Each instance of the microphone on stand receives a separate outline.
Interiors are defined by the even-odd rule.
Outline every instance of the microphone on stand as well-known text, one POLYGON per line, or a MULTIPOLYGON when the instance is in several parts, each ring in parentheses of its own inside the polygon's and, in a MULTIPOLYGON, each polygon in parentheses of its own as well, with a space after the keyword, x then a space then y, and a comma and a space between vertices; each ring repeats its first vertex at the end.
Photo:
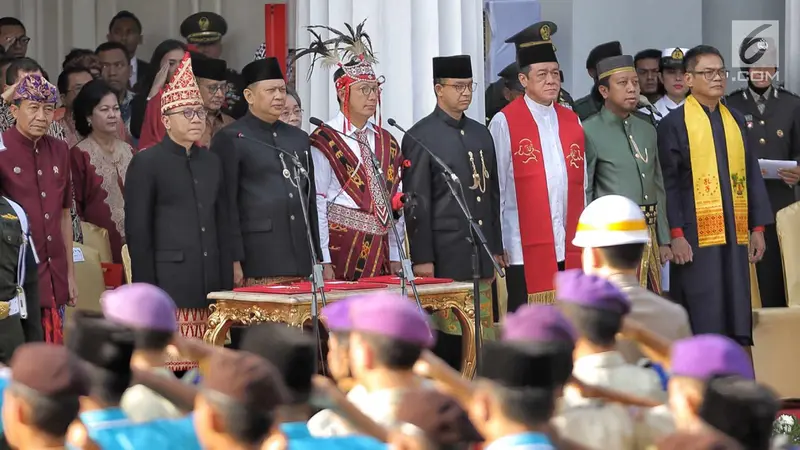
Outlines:
POLYGON ((443 169, 446 174, 451 180, 455 182, 459 182, 459 179, 455 173, 436 155, 424 144, 414 136, 408 132, 398 124, 393 118, 389 118, 387 122, 389 125, 399 130, 404 133, 404 135, 409 137, 429 154, 434 161, 443 169))
MULTIPOLYGON (((392 208, 392 213, 389 215, 391 232, 393 233, 398 244, 398 250, 401 260, 402 269, 398 274, 402 280, 401 287, 401 295, 406 296, 406 282, 410 285, 417 305, 421 312, 423 310, 415 281, 412 264, 404 248, 400 243, 403 242, 397 229, 396 223, 399 219, 399 215, 395 216, 395 212, 393 207, 394 199, 390 198, 389 190, 386 183, 383 179, 383 173, 380 162, 370 147, 369 151, 373 168, 381 177, 381 182, 378 184, 380 188, 380 194, 388 208, 392 208)), ((354 137, 344 133, 332 127, 316 117, 310 117, 309 122, 318 127, 324 128, 336 133, 341 136, 361 144, 369 145, 362 142, 354 137)), ((403 197, 396 197, 400 202, 403 197)))
POLYGON ((289 151, 260 140, 250 137, 240 132, 235 136, 239 139, 242 139, 270 148, 288 156, 294 165, 297 169, 304 177, 308 177, 308 174, 305 168, 299 160, 298 156, 294 153, 290 152, 289 151))

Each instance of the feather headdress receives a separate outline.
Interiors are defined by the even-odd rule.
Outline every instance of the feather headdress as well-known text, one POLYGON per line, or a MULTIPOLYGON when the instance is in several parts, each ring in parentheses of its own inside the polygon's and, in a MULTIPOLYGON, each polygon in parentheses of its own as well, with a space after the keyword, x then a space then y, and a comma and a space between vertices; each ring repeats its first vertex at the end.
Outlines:
POLYGON ((364 30, 365 20, 355 27, 345 23, 347 33, 340 31, 328 26, 318 25, 306 27, 313 38, 308 48, 298 50, 294 59, 296 60, 307 55, 312 55, 312 60, 307 77, 311 78, 314 68, 318 65, 326 69, 333 67, 341 68, 349 77, 356 79, 369 79, 370 73, 372 80, 376 79, 371 65, 378 63, 373 50, 371 38, 364 30), (328 31, 332 37, 326 40, 321 37, 321 31, 328 31))
POLYGON ((310 79, 314 69, 318 65, 325 69, 336 67, 342 71, 342 75, 334 78, 337 91, 344 90, 344 113, 349 119, 348 109, 350 91, 348 87, 352 84, 361 81, 376 81, 383 83, 376 75, 372 65, 378 62, 373 49, 371 38, 364 30, 366 19, 354 28, 351 24, 345 23, 346 33, 328 26, 318 25, 306 27, 312 37, 312 41, 307 48, 298 50, 294 60, 310 54, 312 59, 307 76, 310 79), (323 39, 321 35, 326 30, 331 36, 328 40, 323 39))

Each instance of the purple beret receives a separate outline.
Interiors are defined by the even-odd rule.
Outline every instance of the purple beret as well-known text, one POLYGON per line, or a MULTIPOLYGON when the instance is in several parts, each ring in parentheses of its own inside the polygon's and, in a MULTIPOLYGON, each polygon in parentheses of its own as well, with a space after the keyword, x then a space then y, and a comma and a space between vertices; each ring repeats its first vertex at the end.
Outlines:
POLYGON ((556 297, 559 302, 568 303, 590 308, 605 310, 625 315, 630 311, 631 305, 629 299, 615 286, 604 278, 583 273, 581 269, 573 269, 557 273, 556 278, 556 297))
POLYGON ((749 357, 742 347, 730 338, 721 335, 703 334, 679 340, 673 343, 671 353, 672 375, 689 377, 701 380, 707 380, 715 376, 722 376, 737 375, 749 379, 754 379, 752 363, 749 357))
POLYGON ((351 330, 350 310, 354 302, 358 301, 363 297, 357 296, 330 303, 321 309, 321 313, 325 320, 325 323, 329 331, 335 332, 342 331, 347 331, 351 330))
POLYGON ((575 331, 571 324, 555 306, 549 305, 523 305, 515 312, 507 315, 503 323, 501 340, 506 341, 547 342, 562 342, 574 344, 575 340, 575 331))
POLYGON ((435 335, 429 325, 429 319, 426 312, 418 310, 416 304, 407 298, 400 295, 383 291, 359 298, 359 300, 352 303, 350 308, 350 320, 353 331, 375 334, 396 340, 419 345, 424 348, 431 348, 435 342, 435 335))
POLYGON ((177 331, 177 308, 171 297, 163 290, 155 286, 144 283, 135 283, 121 286, 111 291, 106 291, 101 298, 102 309, 105 317, 110 321, 133 328, 158 331, 173 332, 177 331))

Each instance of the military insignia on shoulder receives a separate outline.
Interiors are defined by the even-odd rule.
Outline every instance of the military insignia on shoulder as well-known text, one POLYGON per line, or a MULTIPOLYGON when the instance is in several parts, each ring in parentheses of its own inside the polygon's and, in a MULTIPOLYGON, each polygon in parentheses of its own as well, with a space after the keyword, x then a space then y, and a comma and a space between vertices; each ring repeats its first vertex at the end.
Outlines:
POLYGON ((560 99, 559 104, 560 105, 565 108, 570 109, 568 110, 573 110, 572 106, 569 103, 562 99, 560 99))
POLYGON ((775 91, 774 95, 777 99, 778 93, 779 90, 781 93, 785 93, 792 96, 800 98, 800 95, 797 94, 789 90, 782 86, 778 86, 773 90, 775 91))

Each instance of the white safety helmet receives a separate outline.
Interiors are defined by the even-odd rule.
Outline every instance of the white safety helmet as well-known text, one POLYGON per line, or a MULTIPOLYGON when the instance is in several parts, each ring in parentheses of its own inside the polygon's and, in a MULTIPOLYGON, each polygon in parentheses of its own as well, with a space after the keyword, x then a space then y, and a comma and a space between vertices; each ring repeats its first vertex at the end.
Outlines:
POLYGON ((596 199, 585 208, 580 217, 575 236, 572 242, 575 246, 583 248, 596 248, 630 244, 645 244, 650 242, 650 233, 643 213, 638 205, 626 197, 618 195, 608 195, 596 199))

